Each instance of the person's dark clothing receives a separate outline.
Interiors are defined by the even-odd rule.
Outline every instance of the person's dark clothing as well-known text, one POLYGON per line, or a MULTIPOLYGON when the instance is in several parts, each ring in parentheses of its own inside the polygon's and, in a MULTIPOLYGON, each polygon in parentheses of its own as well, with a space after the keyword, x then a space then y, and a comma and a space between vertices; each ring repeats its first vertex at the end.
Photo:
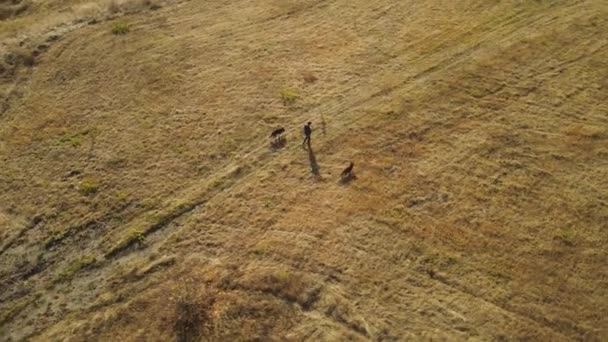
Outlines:
POLYGON ((302 144, 303 145, 307 143, 310 145, 310 141, 312 130, 310 123, 304 126, 304 132, 305 136, 304 140, 302 144))

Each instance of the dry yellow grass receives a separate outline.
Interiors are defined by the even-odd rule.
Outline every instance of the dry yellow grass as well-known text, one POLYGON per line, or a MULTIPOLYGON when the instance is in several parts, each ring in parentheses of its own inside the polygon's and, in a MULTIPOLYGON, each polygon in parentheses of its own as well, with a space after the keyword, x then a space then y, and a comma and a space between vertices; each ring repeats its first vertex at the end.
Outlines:
POLYGON ((169 1, 153 12, 145 2, 110 5, 100 2, 64 1, 34 2, 25 14, 0 24, 0 36, 8 47, 20 40, 17 33, 27 28, 31 43, 56 33, 31 66, 17 65, 3 82, 5 102, 0 124, 0 340, 187 340, 195 336, 210 340, 345 340, 468 339, 603 340, 608 338, 608 249, 608 5, 603 1, 360 1, 169 1), (278 126, 287 127, 286 147, 271 150, 267 135, 278 126), (300 148, 302 124, 313 121, 312 153, 300 148), (339 173, 352 159, 357 178, 349 182, 339 182, 339 173), (130 31, 123 35, 111 34, 114 22, 126 23, 130 31), (88 26, 65 15, 66 11, 87 19, 88 26), (47 24, 27 25, 44 17, 47 24), (69 23, 57 32, 57 22, 69 23), (310 173, 313 160, 319 174, 310 173))

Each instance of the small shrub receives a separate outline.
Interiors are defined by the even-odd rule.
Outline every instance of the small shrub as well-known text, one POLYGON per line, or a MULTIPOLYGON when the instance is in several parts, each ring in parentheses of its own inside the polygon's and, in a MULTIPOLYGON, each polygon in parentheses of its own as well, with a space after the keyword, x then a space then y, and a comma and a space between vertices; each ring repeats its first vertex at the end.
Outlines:
POLYGON ((145 232, 138 229, 134 229, 129 232, 127 236, 112 247, 105 253, 105 257, 109 258, 113 257, 122 251, 132 246, 137 243, 141 247, 145 242, 145 232))
POLYGON ((81 145, 83 138, 92 132, 96 132, 95 131, 94 127, 93 129, 86 129, 79 132, 74 133, 70 133, 66 132, 60 137, 59 142, 63 144, 68 144, 72 146, 73 147, 78 147, 81 145))
POLYGON ((115 35, 123 35, 127 34, 130 30, 130 26, 126 23, 122 22, 116 22, 118 23, 114 23, 112 26, 111 32, 115 35))
POLYGON ((99 185, 96 181, 92 180, 84 180, 79 184, 78 189, 81 194, 85 195, 89 195, 94 194, 98 191, 99 187, 99 185))
POLYGON ((80 134, 69 134, 65 133, 60 139, 59 142, 63 144, 68 144, 72 146, 73 147, 78 147, 81 145, 82 141, 82 135, 80 134))
POLYGON ((141 244, 143 244, 145 241, 145 236, 142 230, 134 230, 132 231, 131 231, 129 239, 131 241, 136 241, 141 244))
POLYGON ((125 192, 121 191, 117 191, 114 196, 116 200, 120 202, 124 202, 128 200, 129 196, 129 194, 125 192))
POLYGON ((320 290, 311 280, 306 278, 301 274, 290 271, 286 269, 259 269, 248 277, 244 278, 241 284, 245 288, 273 294, 273 295, 291 302, 297 303, 304 308, 308 308, 314 304, 318 299, 320 290))
POLYGON ((32 53, 22 50, 17 50, 6 54, 4 59, 5 63, 11 66, 15 67, 21 65, 31 67, 35 65, 35 58, 32 53))
POLYGON ((209 334, 213 328, 212 321, 212 313, 214 304, 216 300, 216 296, 207 289, 200 286, 198 282, 193 279, 186 279, 176 290, 176 297, 173 298, 175 307, 173 326, 176 341, 180 342, 199 341, 204 336, 209 334))
POLYGON ((291 279, 292 275, 286 270, 281 269, 276 271, 270 276, 273 277, 280 283, 287 283, 292 280, 291 279))
POLYGON ((281 91, 280 95, 284 105, 288 106, 294 104, 299 97, 298 93, 296 91, 292 89, 286 88, 281 91))

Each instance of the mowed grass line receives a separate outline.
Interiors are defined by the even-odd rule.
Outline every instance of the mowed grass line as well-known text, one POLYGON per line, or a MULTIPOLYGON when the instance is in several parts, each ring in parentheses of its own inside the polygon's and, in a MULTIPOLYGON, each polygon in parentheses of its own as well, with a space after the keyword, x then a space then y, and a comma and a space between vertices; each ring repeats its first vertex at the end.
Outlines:
POLYGON ((237 166, 233 166, 226 172, 213 177, 205 182, 190 188, 176 199, 174 198, 167 200, 163 206, 164 209, 145 213, 135 218, 125 225, 120 227, 119 232, 112 237, 105 237, 105 242, 110 245, 104 254, 105 258, 113 258, 147 236, 163 228, 177 218, 189 212, 202 205, 211 197, 215 194, 225 189, 238 180, 244 173, 245 167, 237 166))

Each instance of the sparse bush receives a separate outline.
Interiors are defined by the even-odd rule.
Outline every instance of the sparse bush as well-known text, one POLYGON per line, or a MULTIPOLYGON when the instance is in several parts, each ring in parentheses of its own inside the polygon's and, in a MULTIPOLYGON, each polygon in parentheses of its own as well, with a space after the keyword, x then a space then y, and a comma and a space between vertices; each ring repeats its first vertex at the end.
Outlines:
POLYGON ((144 231, 137 229, 132 229, 125 238, 121 240, 107 251, 105 255, 107 259, 108 258, 112 257, 124 250, 132 246, 137 243, 141 246, 145 243, 146 236, 144 231))
POLYGON ((31 67, 35 65, 35 58, 31 52, 21 50, 17 50, 9 53, 5 55, 4 60, 5 58, 5 63, 13 67, 21 65, 31 67))
POLYGON ((73 147, 78 147, 81 145, 83 138, 92 132, 94 133, 96 132, 95 128, 91 128, 93 129, 86 129, 79 132, 74 133, 70 133, 66 132, 60 137, 59 142, 63 144, 68 144, 72 146, 73 147))
POLYGON ((136 241, 141 244, 143 244, 145 241, 145 236, 143 231, 139 230, 132 230, 130 233, 129 240, 134 242, 136 241))
POLYGON ((112 26, 111 32, 115 35, 123 35, 127 34, 130 30, 130 26, 126 23, 122 22, 116 22, 118 23, 114 23, 112 26))
POLYGON ((93 194, 97 192, 99 188, 99 184, 94 180, 84 180, 79 184, 78 189, 81 194, 85 195, 89 195, 93 194))
POLYGON ((175 316, 173 325, 176 341, 183 342, 198 341, 203 336, 208 334, 212 328, 211 321, 212 319, 211 312, 217 297, 205 288, 201 289, 199 282, 192 279, 187 279, 176 290, 176 296, 172 297, 175 307, 175 316))
POLYGON ((319 298, 320 290, 310 279, 305 278, 302 274, 289 271, 285 269, 260 269, 255 273, 244 279, 241 285, 246 288, 272 294, 288 301, 297 303, 301 306, 306 309, 310 308, 319 298))
POLYGON ((299 97, 298 93, 294 90, 292 89, 286 88, 281 91, 280 95, 284 105, 288 106, 294 104, 299 97))
POLYGON ((117 191, 114 196, 116 200, 120 202, 124 202, 128 200, 129 196, 129 194, 123 191, 117 191))
POLYGON ((82 141, 82 135, 80 134, 69 134, 65 133, 59 140, 60 143, 72 145, 70 146, 74 147, 78 147, 81 145, 82 141))

